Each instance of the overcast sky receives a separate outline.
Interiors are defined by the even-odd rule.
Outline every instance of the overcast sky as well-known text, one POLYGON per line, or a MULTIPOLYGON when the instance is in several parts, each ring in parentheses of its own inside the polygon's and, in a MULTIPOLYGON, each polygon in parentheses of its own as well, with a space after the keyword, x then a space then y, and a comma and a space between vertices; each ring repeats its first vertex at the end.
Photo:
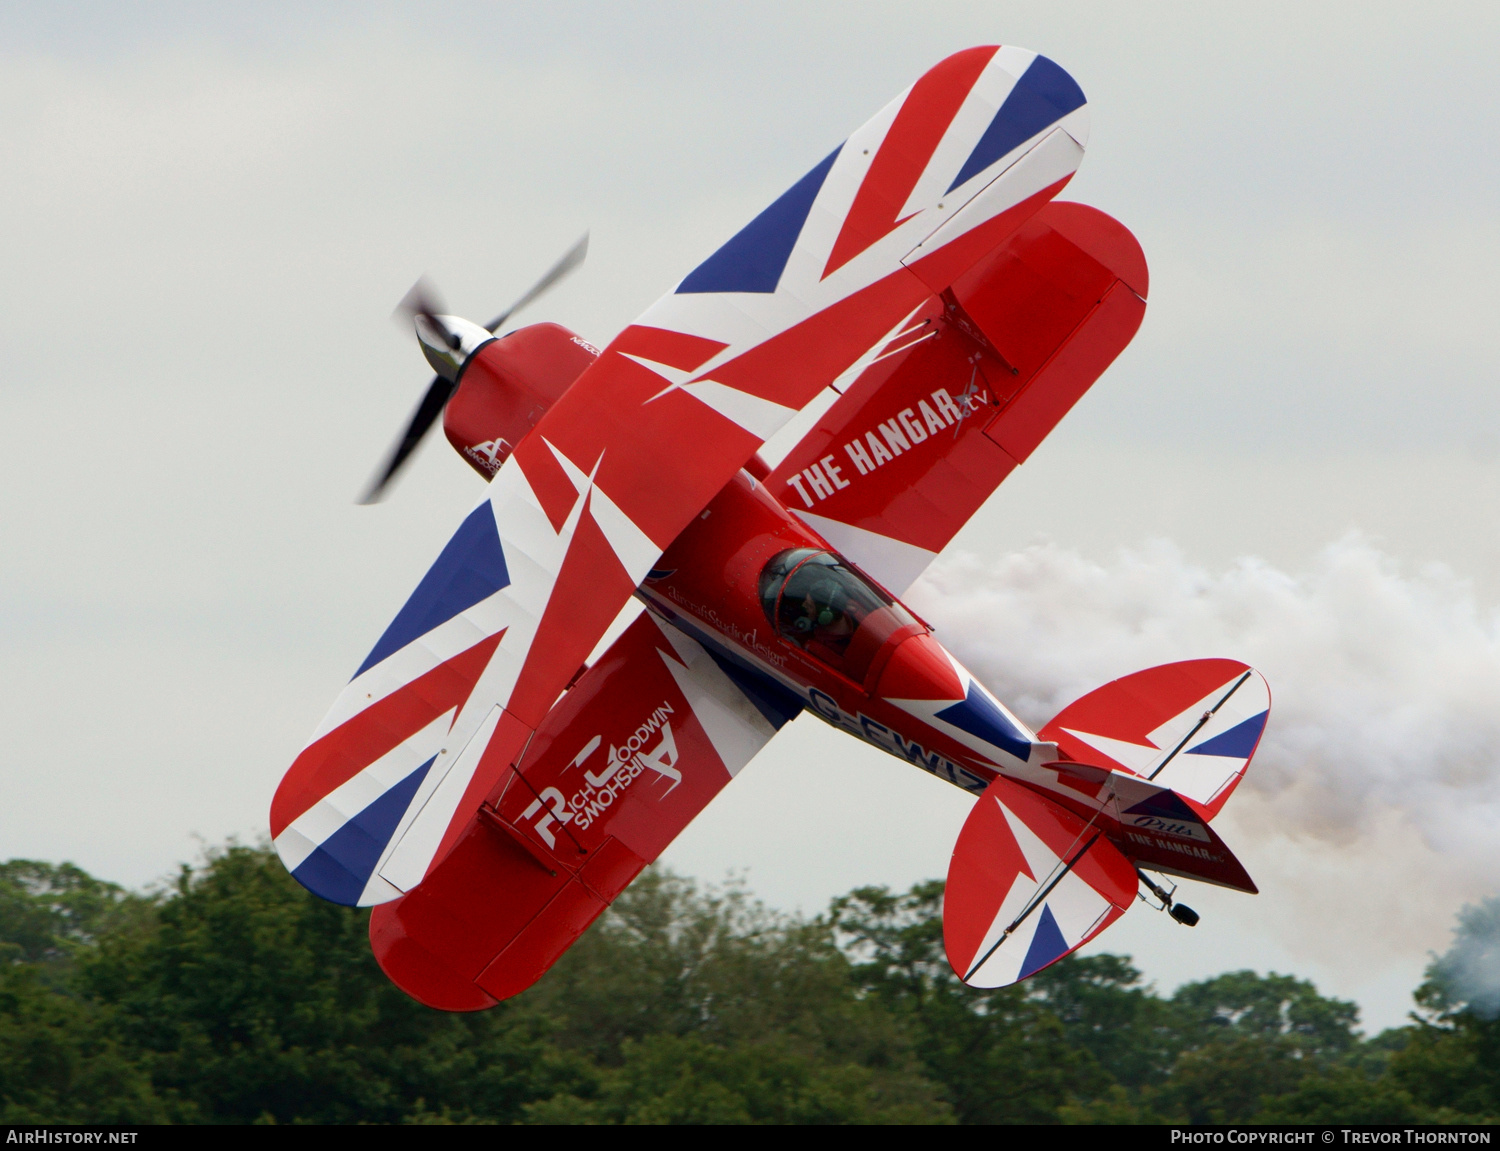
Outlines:
MULTIPOLYGON (((1429 950, 1444 948, 1456 908, 1494 888, 1500 806, 1500 533, 1500 324, 1500 11, 1488 5, 667 4, 106 5, 10 2, 0 8, 0 728, 0 855, 66 859, 126 884, 148 884, 210 843, 263 836, 270 792, 349 675, 479 492, 479 480, 437 439, 382 507, 352 503, 429 377, 414 341, 388 315, 424 271, 457 311, 483 321, 589 228, 589 264, 528 317, 561 321, 600 345, 924 69, 963 46, 1006 41, 1047 53, 1079 79, 1093 107, 1089 154, 1066 195, 1107 209, 1137 232, 1151 265, 1151 300, 1141 335, 1057 432, 985 508, 915 596, 945 639, 1034 720, 1099 681, 1166 658, 1228 654, 1258 661, 1273 686, 1272 746, 1226 814, 1225 832, 1265 894, 1188 897, 1205 915, 1190 936, 1142 907, 1104 937, 1163 985, 1245 964, 1297 971, 1361 1002, 1372 1025, 1399 1023, 1429 950)), ((848 887, 940 876, 968 803, 963 795, 802 719, 724 794, 667 857, 708 880, 737 869, 769 903, 811 912, 848 887)))

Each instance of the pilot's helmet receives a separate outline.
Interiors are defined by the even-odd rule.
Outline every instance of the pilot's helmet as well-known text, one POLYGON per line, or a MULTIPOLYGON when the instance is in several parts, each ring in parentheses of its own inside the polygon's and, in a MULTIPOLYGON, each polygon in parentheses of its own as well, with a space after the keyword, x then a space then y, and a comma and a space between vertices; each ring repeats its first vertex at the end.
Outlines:
POLYGON ((812 585, 806 595, 812 606, 812 617, 808 622, 808 628, 813 625, 826 626, 833 623, 844 611, 847 599, 845 591, 837 579, 821 579, 812 585))

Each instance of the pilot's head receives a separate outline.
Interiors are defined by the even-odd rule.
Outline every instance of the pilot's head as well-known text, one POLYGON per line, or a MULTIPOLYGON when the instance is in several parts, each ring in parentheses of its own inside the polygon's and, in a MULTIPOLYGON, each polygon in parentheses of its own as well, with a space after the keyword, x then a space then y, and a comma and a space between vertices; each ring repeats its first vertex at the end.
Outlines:
POLYGON ((846 594, 838 581, 824 578, 811 586, 803 599, 803 614, 797 621, 798 631, 809 631, 815 626, 829 626, 842 617, 846 603, 846 594))

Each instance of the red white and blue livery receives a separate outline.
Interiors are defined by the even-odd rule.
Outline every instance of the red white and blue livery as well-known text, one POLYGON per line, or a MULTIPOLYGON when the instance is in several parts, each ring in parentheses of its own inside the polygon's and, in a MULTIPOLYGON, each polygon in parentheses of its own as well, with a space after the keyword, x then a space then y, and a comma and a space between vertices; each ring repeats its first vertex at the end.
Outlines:
MULTIPOLYGON (((373 908, 370 939, 386 973, 419 1001, 450 1010, 483 1009, 530 986, 785 724, 805 711, 977 797, 950 863, 944 918, 948 956, 964 981, 992 988, 1022 979, 1091 940, 1147 889, 1183 923, 1197 921, 1149 872, 1256 890, 1210 824, 1243 775, 1268 719, 1269 691, 1259 674, 1232 659, 1200 659, 1139 672, 1090 693, 1034 732, 955 659, 899 597, 1129 343, 1145 314, 1147 264, 1131 232, 1099 210, 1055 199, 1083 159, 1089 110, 1077 82, 1047 57, 993 45, 944 59, 822 160, 601 351, 555 323, 495 335, 510 312, 485 327, 442 313, 420 289, 407 302, 435 378, 373 495, 440 414, 450 443, 489 484, 287 772, 271 805, 273 842, 294 877, 326 900, 373 908)), ((520 301, 528 302, 582 259, 581 245, 520 301)))

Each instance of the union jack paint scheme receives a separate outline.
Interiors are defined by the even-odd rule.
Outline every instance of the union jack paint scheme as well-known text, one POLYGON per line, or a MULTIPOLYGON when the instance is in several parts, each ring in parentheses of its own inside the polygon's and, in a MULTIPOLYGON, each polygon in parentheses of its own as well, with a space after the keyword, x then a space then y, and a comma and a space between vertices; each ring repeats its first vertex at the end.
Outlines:
MULTIPOLYGON (((440 413, 451 444, 489 484, 282 779, 270 809, 273 842, 294 877, 324 899, 371 907, 371 945, 389 976, 420 1001, 453 1011, 485 1008, 528 987, 783 726, 804 711, 979 797, 951 858, 945 925, 949 957, 964 980, 991 987, 1021 979, 1088 941, 1130 906, 1142 881, 1182 923, 1197 920, 1140 868, 1254 892, 1254 884, 1209 826, 1252 757, 1270 709, 1260 675, 1232 660, 1198 660, 1140 672, 1091 693, 1033 732, 939 643, 898 597, 1129 343, 1144 316, 1148 270, 1133 235, 1097 209, 1054 200, 1082 159, 1089 110, 1077 82, 1048 58, 1014 47, 975 47, 945 59, 847 139, 601 351, 553 323, 505 333, 440 313, 421 286, 407 300, 425 354, 438 373, 371 499, 440 413)), ((581 244, 522 303, 582 260, 581 244)))

